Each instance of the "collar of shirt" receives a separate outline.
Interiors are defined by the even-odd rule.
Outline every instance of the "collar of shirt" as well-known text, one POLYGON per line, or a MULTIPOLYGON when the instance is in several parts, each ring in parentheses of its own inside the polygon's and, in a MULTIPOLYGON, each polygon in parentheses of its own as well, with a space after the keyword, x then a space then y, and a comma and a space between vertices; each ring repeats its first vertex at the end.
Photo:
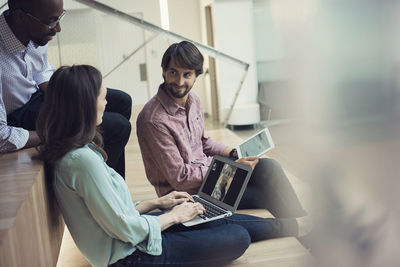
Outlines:
POLYGON ((193 97, 191 93, 189 93, 188 98, 186 104, 186 108, 179 105, 173 101, 169 95, 168 95, 163 86, 163 84, 162 83, 159 87, 157 95, 158 100, 167 112, 169 114, 173 116, 177 113, 179 109, 186 110, 187 107, 191 106, 192 99, 193 97))
POLYGON ((14 54, 18 52, 23 52, 27 50, 30 46, 37 47, 32 41, 29 41, 28 46, 26 47, 19 41, 12 31, 7 22, 5 18, 7 16, 9 16, 9 10, 6 10, 0 17, 0 37, 6 50, 11 54, 14 54))

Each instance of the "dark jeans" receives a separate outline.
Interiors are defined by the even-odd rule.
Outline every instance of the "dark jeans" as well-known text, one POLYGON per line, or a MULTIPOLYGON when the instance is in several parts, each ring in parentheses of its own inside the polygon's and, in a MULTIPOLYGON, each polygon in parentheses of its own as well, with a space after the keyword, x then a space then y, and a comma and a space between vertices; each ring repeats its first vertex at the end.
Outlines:
POLYGON ((261 208, 266 209, 277 218, 293 218, 305 216, 307 213, 303 208, 295 192, 283 170, 280 164, 275 160, 267 158, 261 158, 255 168, 250 179, 241 201, 239 205, 238 209, 250 209, 261 208))
MULTIPOLYGON (((104 141, 104 149, 108 156, 107 164, 114 169, 123 177, 125 177, 125 156, 124 149, 129 139, 131 129, 131 125, 129 121, 131 115, 132 101, 131 97, 122 91, 108 88, 106 97, 107 103, 103 117, 103 121, 101 125, 102 133, 104 141)), ((36 130, 36 120, 38 116, 44 96, 41 90, 33 94, 29 102, 6 117, 9 126, 21 127, 28 130, 36 130)))
POLYGON ((107 165, 114 169, 116 171, 125 179, 125 147, 130 137, 131 129, 130 119, 132 106, 132 100, 129 95, 122 91, 108 88, 106 97, 107 103, 103 117, 103 121, 101 126, 104 143, 104 149, 108 156, 107 165))
POLYGON ((131 255, 111 265, 112 267, 133 266, 219 266, 229 263, 242 255, 246 250, 251 242, 286 236, 290 236, 297 235, 297 224, 295 219, 265 219, 249 215, 239 214, 234 214, 233 216, 207 223, 187 228, 182 225, 175 225, 162 232, 162 254, 158 256, 153 256, 137 250, 131 255))
POLYGON ((40 109, 44 99, 44 95, 41 89, 36 92, 32 95, 30 100, 26 104, 7 116, 7 125, 16 127, 20 127, 30 131, 36 130, 36 120, 38 116, 40 109))

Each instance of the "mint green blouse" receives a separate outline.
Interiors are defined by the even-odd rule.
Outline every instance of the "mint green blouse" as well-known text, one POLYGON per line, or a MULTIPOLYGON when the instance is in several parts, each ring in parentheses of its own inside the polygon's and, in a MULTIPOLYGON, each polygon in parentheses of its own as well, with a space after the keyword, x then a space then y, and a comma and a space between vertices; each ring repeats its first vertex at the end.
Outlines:
POLYGON ((122 177, 105 163, 100 153, 92 149, 87 145, 69 152, 55 164, 55 176, 54 187, 57 201, 66 224, 77 246, 93 266, 107 266, 133 253, 136 249, 152 255, 160 255, 162 251, 160 222, 157 216, 141 215, 136 209, 127 186, 122 177))

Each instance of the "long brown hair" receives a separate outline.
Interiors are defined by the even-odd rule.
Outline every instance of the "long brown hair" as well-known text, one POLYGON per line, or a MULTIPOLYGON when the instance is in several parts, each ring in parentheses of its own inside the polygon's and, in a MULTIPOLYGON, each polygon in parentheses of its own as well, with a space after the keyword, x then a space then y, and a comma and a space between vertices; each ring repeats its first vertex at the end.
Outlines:
POLYGON ((100 152, 105 160, 108 158, 102 147, 102 138, 97 126, 97 99, 99 95, 102 82, 102 74, 95 68, 88 65, 61 66, 52 76, 45 93, 44 101, 39 114, 36 126, 37 132, 41 140, 39 150, 41 158, 48 164, 52 164, 73 149, 81 147, 89 143, 93 144, 94 149, 100 152))

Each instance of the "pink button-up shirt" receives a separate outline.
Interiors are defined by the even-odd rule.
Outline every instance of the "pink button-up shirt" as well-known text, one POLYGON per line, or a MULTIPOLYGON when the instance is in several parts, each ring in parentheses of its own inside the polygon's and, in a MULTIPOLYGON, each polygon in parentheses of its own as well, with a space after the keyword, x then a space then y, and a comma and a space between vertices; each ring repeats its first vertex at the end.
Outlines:
POLYGON ((199 98, 192 92, 190 92, 184 108, 175 103, 160 86, 157 95, 152 98, 144 107, 140 113, 137 120, 137 133, 147 177, 156 190, 158 196, 164 195, 174 190, 186 191, 192 194, 197 192, 207 171, 212 159, 212 155, 220 155, 227 146, 214 141, 204 135, 204 117, 201 108, 199 98))

